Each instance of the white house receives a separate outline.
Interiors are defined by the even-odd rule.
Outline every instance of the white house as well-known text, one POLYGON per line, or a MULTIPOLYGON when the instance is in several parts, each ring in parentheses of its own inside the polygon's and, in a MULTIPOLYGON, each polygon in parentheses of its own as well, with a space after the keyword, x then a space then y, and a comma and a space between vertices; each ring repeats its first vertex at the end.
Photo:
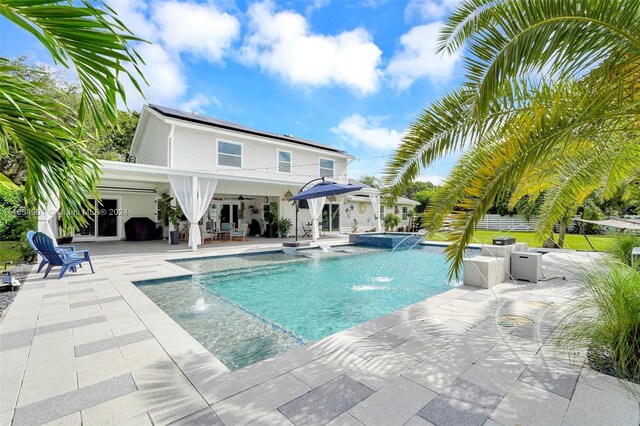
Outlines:
MULTIPOLYGON (((166 191, 179 202, 189 222, 202 224, 207 231, 219 230, 222 224, 236 228, 245 223, 262 224, 265 213, 273 202, 277 204, 279 218, 291 218, 293 225, 290 235, 295 231, 295 205, 287 200, 309 181, 323 177, 341 183, 348 183, 348 166, 354 157, 339 149, 289 135, 271 133, 220 120, 156 105, 145 105, 130 150, 129 162, 102 161, 102 175, 99 187, 101 201, 96 203, 98 213, 89 219, 89 224, 74 236, 74 240, 125 240, 125 223, 132 218, 146 218, 158 222, 158 198, 166 191)), ((319 218, 324 232, 339 233, 380 229, 378 222, 380 199, 377 189, 367 187, 348 196, 328 197, 319 218)), ((301 237, 313 219, 309 209, 299 210, 298 227, 301 237)), ((416 202, 404 199, 398 204, 399 213, 411 211, 416 202)), ((46 229, 46 218, 41 218, 40 229, 46 229)), ((198 227, 190 226, 191 233, 199 233, 198 227)), ((405 226, 409 217, 404 214, 405 226)))

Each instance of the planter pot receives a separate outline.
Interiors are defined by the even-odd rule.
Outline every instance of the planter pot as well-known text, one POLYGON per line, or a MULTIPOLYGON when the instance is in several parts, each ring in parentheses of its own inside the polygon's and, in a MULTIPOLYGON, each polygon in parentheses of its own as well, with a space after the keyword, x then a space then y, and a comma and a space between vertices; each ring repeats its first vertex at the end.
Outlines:
POLYGON ((69 236, 67 237, 61 237, 56 239, 56 242, 60 245, 65 245, 70 244, 73 240, 73 236, 69 236))
POLYGON ((180 231, 178 230, 176 231, 170 231, 170 244, 173 245, 178 245, 180 242, 180 231))

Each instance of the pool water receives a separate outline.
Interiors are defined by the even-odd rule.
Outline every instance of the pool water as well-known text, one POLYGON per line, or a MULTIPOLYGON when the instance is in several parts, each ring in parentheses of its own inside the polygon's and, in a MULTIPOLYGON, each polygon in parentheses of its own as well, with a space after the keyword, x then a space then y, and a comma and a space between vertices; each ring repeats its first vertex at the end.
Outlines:
POLYGON ((317 340, 360 323, 379 317, 452 288, 447 277, 448 266, 441 248, 424 246, 416 249, 394 251, 357 247, 355 253, 315 252, 313 258, 297 257, 276 253, 182 261, 175 263, 195 273, 190 279, 172 280, 137 284, 140 289, 198 341, 233 371, 307 342, 317 340))

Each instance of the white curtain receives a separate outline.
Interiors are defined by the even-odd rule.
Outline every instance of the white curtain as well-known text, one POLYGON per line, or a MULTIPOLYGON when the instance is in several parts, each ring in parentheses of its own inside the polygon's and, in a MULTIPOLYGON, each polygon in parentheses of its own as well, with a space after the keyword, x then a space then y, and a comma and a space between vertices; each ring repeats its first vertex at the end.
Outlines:
POLYGON ((38 211, 38 231, 43 233, 52 238, 53 242, 57 247, 56 239, 51 226, 51 220, 56 214, 60 208, 60 204, 58 199, 55 195, 40 204, 38 211))
POLYGON ((322 197, 318 198, 308 199, 309 210, 311 215, 312 221, 312 237, 313 241, 317 241, 319 237, 319 219, 321 216, 323 207, 326 201, 326 197, 322 197))
POLYGON ((168 177, 176 199, 190 224, 188 245, 193 251, 197 251, 197 245, 201 243, 201 235, 198 223, 206 211, 215 192, 218 181, 217 179, 205 178, 193 176, 181 176, 169 175, 168 177))
POLYGON ((382 227, 380 213, 380 197, 379 193, 374 195, 369 195, 370 200, 372 205, 374 216, 376 218, 376 232, 380 232, 382 231, 382 227))

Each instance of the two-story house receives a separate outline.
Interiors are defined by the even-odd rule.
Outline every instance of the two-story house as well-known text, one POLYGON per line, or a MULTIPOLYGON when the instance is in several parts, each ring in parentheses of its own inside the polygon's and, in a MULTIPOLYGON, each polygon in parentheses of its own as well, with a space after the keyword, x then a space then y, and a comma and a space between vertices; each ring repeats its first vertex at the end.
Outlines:
MULTIPOLYGON (((155 105, 148 105, 143 108, 131 148, 128 162, 102 161, 102 177, 98 188, 101 196, 95 217, 89 217, 89 224, 75 235, 75 240, 125 240, 125 223, 131 218, 147 218, 158 222, 158 199, 163 192, 167 192, 191 210, 192 218, 209 231, 220 229, 223 223, 236 228, 245 223, 261 223, 275 201, 278 208, 278 216, 295 222, 295 205, 287 199, 297 193, 304 184, 319 177, 342 183, 348 183, 348 166, 354 157, 339 149, 290 135, 272 133, 249 128, 238 124, 155 105)), ((330 233, 344 233, 377 229, 380 211, 374 211, 374 206, 379 206, 379 195, 377 190, 368 187, 350 196, 328 197, 320 219, 323 230, 330 233)), ((298 217, 300 237, 311 221, 309 210, 301 208, 298 217)), ((416 203, 405 199, 395 210, 411 211, 416 203)), ((289 234, 294 234, 295 224, 289 234)), ((408 219, 405 213, 405 226, 408 219)))

